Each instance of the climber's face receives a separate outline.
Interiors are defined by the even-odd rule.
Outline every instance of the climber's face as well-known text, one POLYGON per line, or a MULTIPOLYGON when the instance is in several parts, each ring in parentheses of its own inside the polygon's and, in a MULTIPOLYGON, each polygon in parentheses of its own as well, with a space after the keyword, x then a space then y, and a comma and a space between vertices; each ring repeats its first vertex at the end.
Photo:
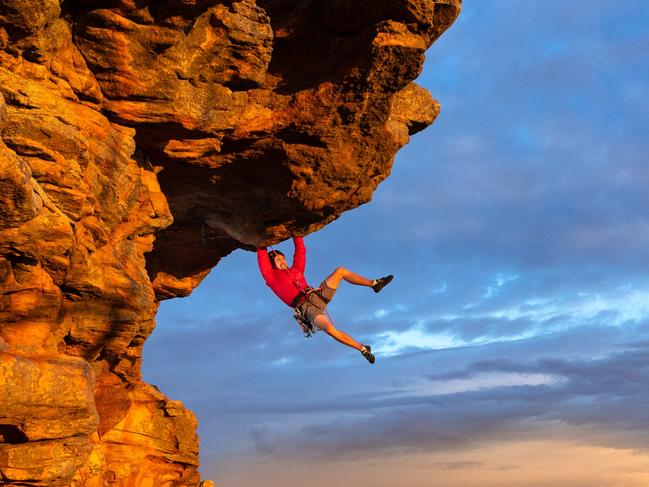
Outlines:
POLYGON ((280 254, 277 254, 274 258, 274 263, 276 268, 281 270, 285 270, 289 269, 287 264, 284 256, 280 254))

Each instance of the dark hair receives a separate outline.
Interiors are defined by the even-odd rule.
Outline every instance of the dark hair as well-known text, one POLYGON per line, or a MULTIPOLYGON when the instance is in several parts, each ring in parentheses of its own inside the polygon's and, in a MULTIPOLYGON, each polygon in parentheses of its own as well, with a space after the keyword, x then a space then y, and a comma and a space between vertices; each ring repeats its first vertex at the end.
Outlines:
POLYGON ((268 252, 268 254, 271 264, 271 266, 275 269, 277 268, 275 264, 275 258, 277 255, 281 255, 284 256, 284 255, 281 251, 277 250, 272 250, 268 252))

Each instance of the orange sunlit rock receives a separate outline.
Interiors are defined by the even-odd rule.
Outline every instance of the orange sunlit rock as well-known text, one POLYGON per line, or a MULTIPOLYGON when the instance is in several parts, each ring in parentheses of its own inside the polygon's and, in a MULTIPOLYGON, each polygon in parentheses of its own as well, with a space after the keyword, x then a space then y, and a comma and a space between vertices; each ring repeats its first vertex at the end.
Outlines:
POLYGON ((346 211, 369 201, 376 186, 389 175, 395 153, 418 131, 433 123, 440 107, 425 90, 412 83, 421 70, 424 52, 458 16, 461 0, 376 1, 372 9, 348 0, 293 2, 285 0, 86 2, 50 0, 0 0, 0 473, 9 485, 164 486, 199 486, 197 423, 192 413, 141 381, 142 346, 155 327, 154 318, 160 300, 190 294, 222 257, 235 250, 315 231, 346 211))

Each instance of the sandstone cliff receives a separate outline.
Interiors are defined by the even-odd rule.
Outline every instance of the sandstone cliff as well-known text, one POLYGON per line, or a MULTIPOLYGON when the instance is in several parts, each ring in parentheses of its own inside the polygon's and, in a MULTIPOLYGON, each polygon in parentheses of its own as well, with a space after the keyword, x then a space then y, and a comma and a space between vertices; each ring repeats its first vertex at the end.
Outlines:
POLYGON ((145 486, 198 485, 198 446, 195 415, 139 379, 142 345, 152 331, 159 300, 188 295, 223 256, 236 249, 283 240, 291 234, 315 231, 347 210, 369 201, 374 189, 389 174, 394 155, 414 133, 431 124, 439 110, 438 104, 412 80, 420 73, 425 51, 459 15, 460 0, 126 0, 0 0, 0 483, 11 485, 145 486))

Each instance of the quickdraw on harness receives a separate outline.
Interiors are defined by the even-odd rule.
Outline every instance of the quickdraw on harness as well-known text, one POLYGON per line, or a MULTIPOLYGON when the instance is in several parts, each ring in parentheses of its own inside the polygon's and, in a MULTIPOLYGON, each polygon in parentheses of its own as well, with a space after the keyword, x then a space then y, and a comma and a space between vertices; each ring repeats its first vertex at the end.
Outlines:
POLYGON ((295 307, 293 310, 293 317, 297 323, 300 327, 305 337, 309 338, 315 334, 317 330, 315 326, 311 322, 303 313, 299 307, 295 307))

